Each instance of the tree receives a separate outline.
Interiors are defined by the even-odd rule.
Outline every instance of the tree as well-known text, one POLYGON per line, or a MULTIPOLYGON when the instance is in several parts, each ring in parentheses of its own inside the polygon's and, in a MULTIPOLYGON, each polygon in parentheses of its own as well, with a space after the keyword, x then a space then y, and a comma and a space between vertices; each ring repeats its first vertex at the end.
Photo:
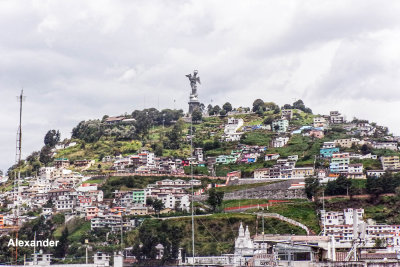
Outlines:
POLYGON ((259 106, 258 110, 256 112, 257 115, 262 116, 264 113, 264 108, 261 106, 259 106))
POLYGON ((328 182, 325 190, 325 194, 330 195, 346 195, 351 186, 351 180, 342 175, 339 175, 339 176, 336 180, 328 182))
POLYGON ((363 144, 361 148, 361 153, 364 155, 368 154, 372 152, 370 148, 367 144, 363 144))
POLYGON ((272 123, 274 119, 274 117, 272 116, 268 116, 263 122, 264 125, 268 125, 272 124, 272 123))
POLYGON ((228 102, 227 102, 223 105, 222 109, 223 107, 223 111, 224 109, 227 113, 231 111, 232 111, 232 105, 228 102))
POLYGON ((59 142, 61 138, 61 134, 60 134, 59 130, 49 130, 46 134, 44 138, 44 144, 47 146, 53 147, 59 142))
POLYGON ((183 121, 181 120, 179 120, 173 127, 170 131, 166 133, 166 138, 167 136, 168 140, 164 146, 165 147, 172 149, 178 149, 181 147, 181 143, 183 131, 183 121))
POLYGON ((161 200, 157 199, 155 199, 152 204, 152 206, 155 212, 158 213, 163 209, 164 209, 164 204, 161 200))
POLYGON ((52 155, 51 147, 47 146, 44 146, 41 150, 40 152, 39 161, 45 165, 49 164, 52 160, 51 154, 52 155))
POLYGON ((194 122, 198 122, 202 120, 202 113, 199 109, 195 109, 192 113, 192 119, 194 122))
POLYGON ((226 116, 227 112, 223 109, 222 109, 219 114, 219 115, 224 116, 226 116))
POLYGON ((221 109, 217 104, 215 107, 214 105, 213 111, 213 115, 216 115, 220 113, 221 109))
POLYGON ((317 193, 320 187, 319 179, 314 177, 309 177, 305 179, 305 190, 307 197, 307 198, 312 199, 317 193))
POLYGON ((217 208, 219 209, 222 204, 222 203, 224 196, 224 192, 222 191, 216 191, 215 188, 211 188, 208 192, 208 197, 207 202, 211 207, 213 212, 214 212, 218 209, 217 208))
POLYGON ((69 242, 68 240, 69 232, 67 227, 65 227, 59 240, 59 244, 58 245, 55 249, 55 256, 59 258, 61 258, 65 257, 67 250, 68 250, 69 242))
POLYGON ((289 104, 285 104, 283 107, 283 109, 292 109, 292 106, 289 104))
POLYGON ((213 107, 210 103, 207 107, 207 111, 209 115, 213 115, 213 107))
POLYGON ((264 110, 263 111, 265 110, 265 105, 263 100, 261 99, 257 99, 253 102, 253 106, 252 110, 253 112, 257 112, 258 111, 260 107, 264 110))

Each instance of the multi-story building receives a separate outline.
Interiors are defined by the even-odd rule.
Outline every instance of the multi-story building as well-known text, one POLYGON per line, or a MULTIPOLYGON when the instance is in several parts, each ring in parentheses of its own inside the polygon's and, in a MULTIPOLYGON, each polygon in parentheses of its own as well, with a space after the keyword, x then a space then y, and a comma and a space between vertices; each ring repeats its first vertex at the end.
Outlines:
POLYGON ((271 142, 271 146, 275 148, 278 148, 283 147, 288 143, 289 139, 289 137, 276 137, 278 138, 274 138, 271 142))
POLYGON ((331 111, 330 114, 330 123, 335 124, 341 124, 345 122, 345 120, 343 116, 337 111, 331 111))
POLYGON ((373 148, 378 149, 386 149, 396 151, 398 151, 398 143, 396 142, 373 142, 372 145, 373 148))
POLYGON ((313 126, 316 127, 322 127, 324 128, 328 126, 329 124, 327 120, 323 117, 315 117, 313 120, 313 126))
POLYGON ((323 233, 327 236, 333 236, 336 243, 336 247, 341 248, 350 248, 356 232, 358 237, 363 239, 364 246, 369 247, 374 247, 376 239, 383 239, 385 244, 390 247, 394 247, 396 249, 400 248, 400 225, 371 224, 367 225, 364 220, 364 209, 354 209, 349 208, 344 210, 343 212, 321 210, 321 220, 323 227, 323 233))
POLYGON ((356 164, 349 164, 348 167, 348 173, 347 177, 350 178, 357 179, 361 179, 365 178, 364 174, 363 173, 363 165, 362 163, 358 163, 356 164))
POLYGON ((59 211, 74 210, 74 209, 76 206, 76 199, 74 196, 70 195, 61 195, 60 197, 59 195, 55 201, 55 206, 58 212, 59 211))
POLYGON ((380 160, 382 165, 383 170, 396 170, 400 169, 400 165, 399 156, 383 156, 379 158, 381 159, 380 160))
POLYGON ((115 231, 121 229, 122 223, 122 217, 121 215, 113 214, 107 214, 103 215, 96 215, 98 216, 92 218, 91 221, 91 228, 92 230, 96 228, 102 228, 106 227, 111 228, 112 231, 115 231))
POLYGON ((372 177, 379 177, 385 174, 385 171, 383 170, 367 170, 366 173, 367 176, 372 177))
POLYGON ((290 120, 293 118, 293 110, 291 109, 282 109, 281 112, 281 119, 285 119, 290 120))
POLYGON ((303 178, 311 176, 315 175, 314 174, 314 168, 312 167, 295 167, 297 168, 293 168, 292 174, 292 178, 303 178))
POLYGON ((275 132, 279 132, 283 133, 286 132, 289 126, 289 121, 285 119, 280 119, 282 120, 276 120, 272 122, 272 130, 275 132))
POLYGON ((348 148, 352 147, 353 144, 357 145, 360 141, 359 139, 355 138, 349 138, 345 139, 338 139, 334 140, 335 144, 341 147, 348 148))
POLYGON ((334 141, 332 142, 324 142, 322 148, 335 148, 336 147, 336 143, 334 141))
POLYGON ((70 162, 69 161, 67 158, 59 158, 54 160, 54 166, 57 168, 66 168, 70 166, 70 162))
POLYGON ((328 148, 321 148, 320 151, 320 156, 323 158, 330 158, 332 157, 334 153, 338 153, 339 152, 339 148, 335 147, 332 147, 328 148))
POLYGON ((348 171, 348 166, 350 162, 350 160, 349 153, 334 153, 332 156, 330 164, 330 171, 333 173, 347 173, 348 171))
POLYGON ((138 154, 139 158, 139 161, 141 165, 149 166, 154 165, 154 153, 147 152, 143 152, 138 154))
POLYGON ((146 193, 144 189, 136 189, 132 191, 132 202, 136 204, 143 204, 143 206, 146 202, 146 193))

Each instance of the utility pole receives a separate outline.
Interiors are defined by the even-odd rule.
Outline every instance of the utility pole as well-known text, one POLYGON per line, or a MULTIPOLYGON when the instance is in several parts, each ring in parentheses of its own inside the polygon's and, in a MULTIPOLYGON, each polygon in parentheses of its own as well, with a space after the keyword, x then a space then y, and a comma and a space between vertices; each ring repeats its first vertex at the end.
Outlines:
POLYGON ((194 198, 193 179, 193 166, 192 162, 193 148, 193 120, 191 116, 190 136, 191 134, 190 158, 189 160, 191 172, 191 182, 192 198, 191 207, 192 215, 191 213, 192 221, 192 256, 193 260, 192 264, 194 267, 195 263, 195 252, 194 233, 194 198))
MULTIPOLYGON (((20 105, 19 112, 19 125, 17 134, 16 147, 16 163, 17 167, 19 166, 21 162, 22 148, 22 104, 25 99, 25 97, 23 94, 23 90, 21 90, 21 92, 20 96, 17 96, 18 101, 20 105)), ((18 173, 17 190, 17 198, 14 207, 15 209, 15 205, 17 209, 16 216, 16 225, 17 229, 16 234, 16 239, 18 239, 19 225, 19 212, 20 190, 20 172, 18 173)), ((16 246, 15 249, 15 259, 17 265, 18 263, 18 246, 16 246)))

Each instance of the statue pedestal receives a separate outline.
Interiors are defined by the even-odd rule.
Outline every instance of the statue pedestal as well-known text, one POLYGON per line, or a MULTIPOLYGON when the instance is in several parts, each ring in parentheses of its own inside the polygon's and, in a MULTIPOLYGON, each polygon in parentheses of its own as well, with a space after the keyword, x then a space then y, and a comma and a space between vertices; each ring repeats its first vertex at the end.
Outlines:
POLYGON ((197 100, 197 95, 190 95, 190 99, 188 103, 189 105, 189 114, 192 114, 193 111, 197 109, 200 109, 200 103, 198 99, 197 100))

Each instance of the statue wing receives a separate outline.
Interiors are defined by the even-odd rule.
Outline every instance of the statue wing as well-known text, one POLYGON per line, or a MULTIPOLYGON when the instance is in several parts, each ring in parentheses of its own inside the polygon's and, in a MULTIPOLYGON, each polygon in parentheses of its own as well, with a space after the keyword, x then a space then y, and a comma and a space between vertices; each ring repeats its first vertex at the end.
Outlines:
POLYGON ((199 84, 201 84, 200 79, 200 77, 197 77, 196 79, 199 84))

